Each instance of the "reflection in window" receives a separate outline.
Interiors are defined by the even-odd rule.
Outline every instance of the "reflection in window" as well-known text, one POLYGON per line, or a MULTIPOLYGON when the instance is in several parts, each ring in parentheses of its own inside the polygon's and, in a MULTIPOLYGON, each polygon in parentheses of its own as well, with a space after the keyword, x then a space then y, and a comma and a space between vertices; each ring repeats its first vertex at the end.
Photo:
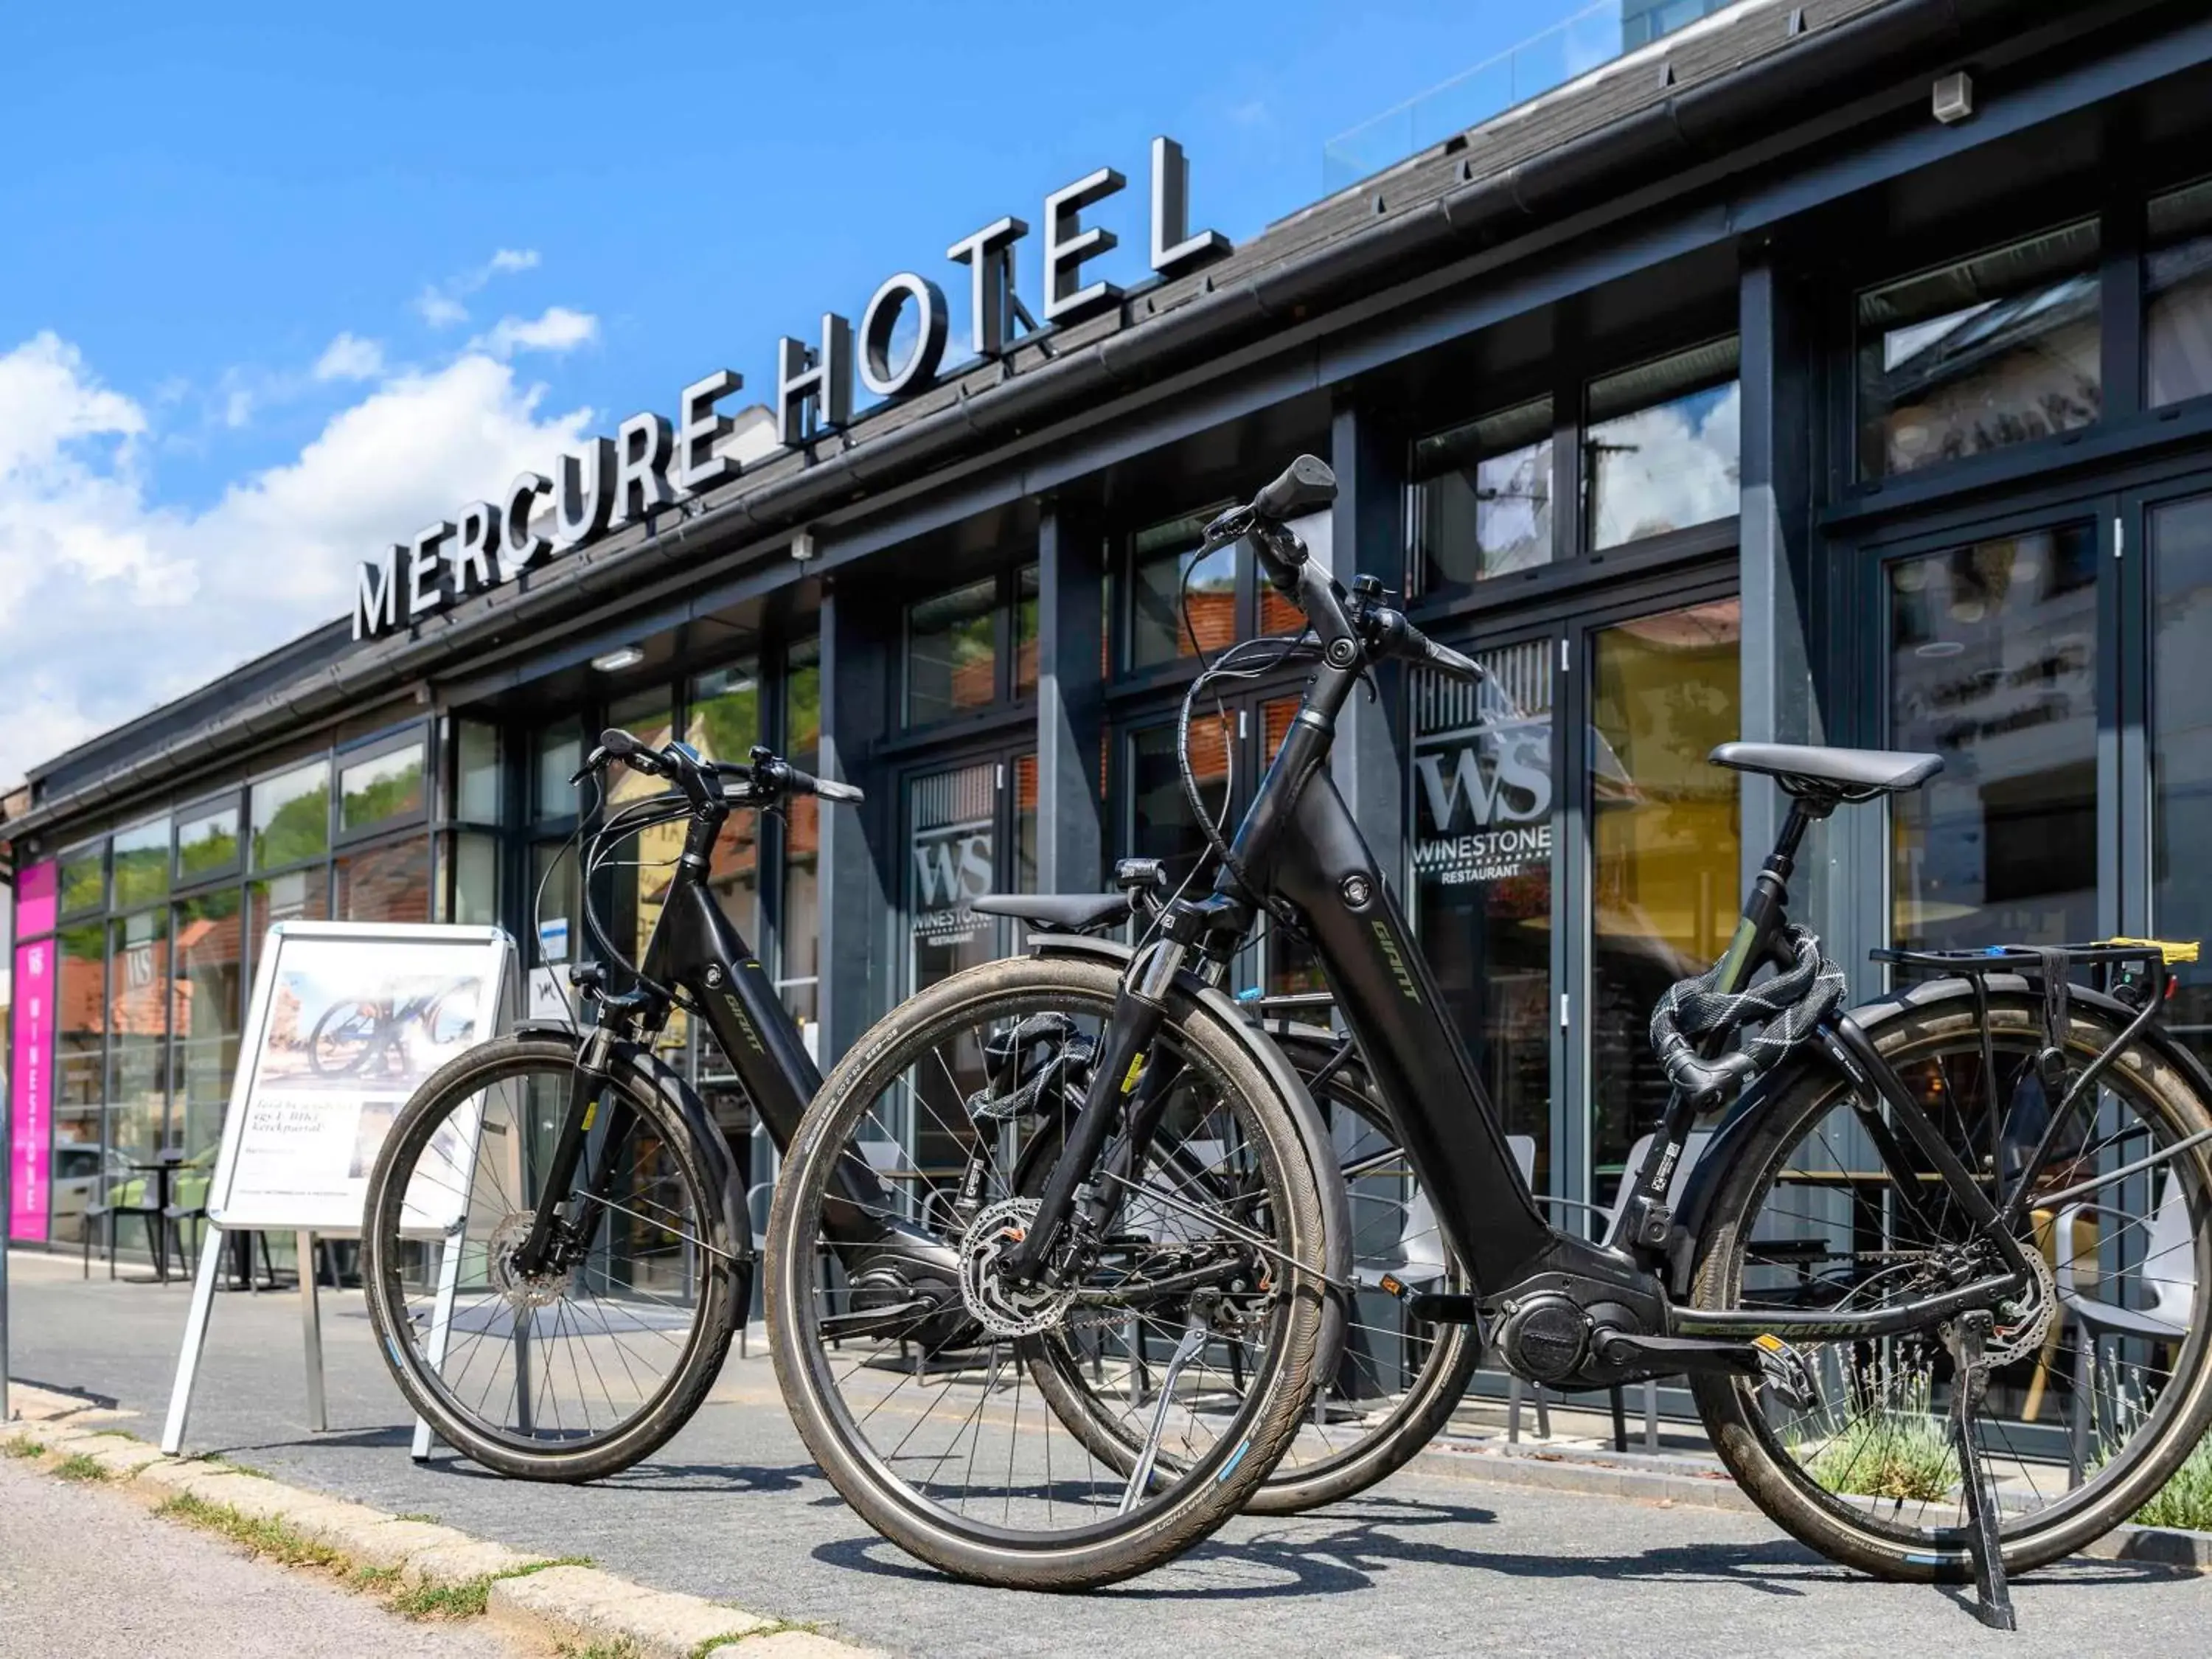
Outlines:
POLYGON ((169 963, 167 910, 157 908, 110 922, 108 977, 109 1027, 106 1108, 108 1147, 129 1158, 148 1159, 161 1149, 165 1128, 169 963))
MULTIPOLYGON (((231 887, 179 905, 174 915, 175 977, 173 983, 171 1015, 174 1059, 174 1134, 188 1158, 210 1158, 217 1142, 238 1057, 243 1007, 243 963, 240 894, 231 887)), ((180 1186, 207 1179, 203 1170, 179 1177, 180 1186)), ((179 1202, 197 1201, 180 1194, 179 1202)))
POLYGON ((104 840, 64 853, 59 860, 58 881, 58 901, 60 914, 68 915, 104 908, 106 898, 106 843, 104 840))
POLYGON ((1889 748, 1942 754, 1944 770, 1893 801, 1891 894, 1895 944, 1944 950, 2015 941, 2047 944, 2090 938, 2096 925, 2096 594, 2094 529, 2086 522, 1899 561, 1887 568, 1889 748))
POLYGON ((2102 407, 2098 226, 2090 220, 1863 293, 1857 301, 1858 460, 1861 478, 1875 480, 2086 426, 2099 418, 2102 407))
POLYGON ((1594 552, 1735 515, 1740 501, 1740 407, 1737 338, 1733 337, 1593 381, 1588 391, 1583 473, 1584 506, 1589 545, 1594 552))
POLYGON ((396 844, 354 853, 335 860, 337 919, 344 921, 419 923, 431 921, 428 841, 413 837, 396 844))
POLYGON ((1484 417, 1417 441, 1413 456, 1413 498, 1407 521, 1415 538, 1415 568, 1419 592, 1429 595, 1463 592, 1485 580, 1537 567, 1553 559, 1551 502, 1553 404, 1547 397, 1484 417))
POLYGON ((503 778, 499 732, 496 727, 479 721, 461 720, 455 723, 453 817, 462 822, 495 826, 503 821, 503 778))
POLYGON ((1040 639, 1039 619, 1041 575, 1038 565, 1033 563, 1022 567, 1017 574, 1014 629, 1015 642, 1014 695, 1018 699, 1035 696, 1038 688, 1040 639))
MULTIPOLYGON (((641 965, 662 913, 683 848, 687 825, 680 820, 648 826, 627 842, 627 854, 614 864, 609 933, 618 951, 633 966, 641 965)), ((657 688, 615 702, 608 708, 608 725, 627 732, 650 749, 664 750, 676 737, 672 695, 657 688)), ((605 794, 610 809, 664 793, 665 783, 625 767, 610 768, 605 794)), ((671 1018, 655 1046, 673 1048, 685 1038, 685 1017, 680 1009, 671 1018)))
POLYGON ((1192 653, 1192 633, 1209 657, 1233 643, 1237 636, 1236 596, 1236 548, 1225 546, 1200 558, 1204 528, 1220 510, 1216 507, 1139 530, 1132 538, 1132 610, 1128 666, 1137 670, 1171 661, 1192 653), (1188 628, 1181 605, 1188 576, 1188 628))
POLYGON ((2212 392, 2212 179, 2154 200, 2149 205, 2145 310, 2147 399, 2154 407, 2212 392))
POLYGON ((999 582, 994 578, 972 583, 910 606, 907 628, 906 725, 915 726, 993 705, 998 695, 996 638, 999 582))
POLYGON ((491 926, 499 923, 499 841, 496 836, 480 833, 453 833, 445 839, 450 896, 447 915, 441 919, 464 925, 491 926))
POLYGON ((1547 1190, 1551 1136, 1551 1041, 1552 874, 1555 800, 1553 772, 1555 652, 1547 636, 1480 653, 1489 678, 1475 687, 1421 672, 1408 685, 1414 738, 1411 776, 1415 927, 1425 954, 1437 975, 1447 1011, 1462 1034, 1508 1133, 1534 1139, 1538 1190, 1547 1190))
MULTIPOLYGON (((1267 635, 1303 632, 1309 624, 1300 607, 1262 576, 1255 575, 1260 599, 1260 632, 1267 635)), ((1286 521, 1285 526, 1307 549, 1309 557, 1322 568, 1334 568, 1332 512, 1325 509, 1286 521)))
POLYGON ((178 880, 183 884, 234 869, 239 858, 239 811, 234 800, 219 806, 199 809, 180 817, 177 830, 176 863, 178 880))
POLYGON ((1741 604, 1734 599, 1670 611, 1604 629, 1595 634, 1585 783, 1591 822, 1591 1006, 1587 1015, 1592 1077, 1592 1198, 1609 1204, 1633 1139, 1654 1128, 1671 1090, 1644 1037, 1658 996, 1675 981, 1709 968, 1728 940, 1739 901, 1739 780, 1706 759, 1712 747, 1740 736, 1741 604))
MULTIPOLYGON (((799 1023, 812 1053, 818 1005, 819 945, 819 901, 817 882, 819 848, 819 802, 809 797, 790 801, 783 823, 783 871, 777 982, 786 1006, 799 1023)), ((787 757, 804 770, 818 770, 821 680, 818 637, 793 641, 787 649, 783 692, 783 739, 787 757)))
POLYGON ((535 817, 540 820, 574 817, 580 809, 580 785, 569 781, 580 766, 583 754, 580 726, 574 719, 556 722, 536 733, 534 744, 534 784, 532 797, 535 817))
MULTIPOLYGON (((752 747, 762 739, 759 680, 756 665, 750 659, 695 678, 687 708, 686 739, 706 760, 746 764, 752 747)), ((741 810, 732 813, 722 827, 711 857, 709 884, 730 921, 750 943, 759 937, 757 921, 760 814, 741 810)))
POLYGON ((329 875, 327 866, 295 871, 249 884, 247 890, 249 909, 248 939, 258 950, 268 928, 278 921, 327 920, 330 913, 327 902, 329 875))
POLYGON ((251 849, 254 869, 277 867, 326 852, 329 840, 328 763, 320 760, 253 785, 250 796, 251 849))
MULTIPOLYGON (((2212 937, 2212 866, 2203 854, 2212 844, 2212 677, 2203 671, 2204 642, 2212 637, 2212 497, 2202 496, 2154 509, 2149 522, 2152 596, 2153 842, 2152 923, 2160 937, 2191 939, 2212 937)), ((2212 1060, 2212 962, 2179 968, 2183 984, 2166 1022, 2202 1059, 2212 1060)))
POLYGON ((166 896, 169 888, 171 821, 165 817, 118 831, 113 838, 112 904, 118 909, 130 908, 166 896))
POLYGON ((85 1213, 88 1204, 102 1200, 101 1110, 105 1095, 105 1037, 107 1023, 105 926, 98 921, 60 931, 57 938, 56 1019, 58 1032, 55 1073, 52 1192, 49 1237, 58 1243, 79 1243, 90 1225, 85 1213))
POLYGON ((343 832, 356 832, 406 818, 420 818, 423 810, 424 747, 419 743, 342 767, 340 776, 340 828, 343 832))
MULTIPOLYGON (((1172 723, 1140 729, 1129 739, 1129 856, 1161 860, 1165 867, 1170 889, 1182 882, 1206 852, 1207 843, 1186 799, 1176 756, 1176 726, 1172 723)), ((1228 799, 1234 717, 1194 714, 1189 728, 1192 768, 1209 815, 1218 821, 1228 799)))

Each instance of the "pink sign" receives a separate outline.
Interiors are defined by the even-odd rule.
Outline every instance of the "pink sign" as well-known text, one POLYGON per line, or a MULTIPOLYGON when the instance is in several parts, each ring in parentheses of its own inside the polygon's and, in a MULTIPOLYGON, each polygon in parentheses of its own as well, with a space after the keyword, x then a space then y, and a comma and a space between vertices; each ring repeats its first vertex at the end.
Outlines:
MULTIPOLYGON (((13 990, 13 1036, 7 1155, 10 1161, 9 1237, 44 1241, 48 1236, 51 1190, 52 1068, 56 1029, 56 941, 47 939, 18 945, 15 953, 13 990)), ((55 921, 57 866, 49 862, 27 867, 17 877, 17 937, 51 930, 55 921)))

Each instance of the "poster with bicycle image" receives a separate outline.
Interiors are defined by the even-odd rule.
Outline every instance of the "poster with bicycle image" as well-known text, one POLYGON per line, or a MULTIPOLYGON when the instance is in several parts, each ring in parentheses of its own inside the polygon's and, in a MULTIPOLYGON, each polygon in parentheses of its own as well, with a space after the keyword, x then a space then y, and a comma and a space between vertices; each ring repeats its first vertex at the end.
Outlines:
MULTIPOLYGON (((507 1024, 513 941, 499 928, 385 924, 283 922, 270 930, 261 951, 246 1036, 210 1194, 210 1218, 224 1227, 348 1232, 358 1230, 368 1176, 387 1133, 414 1090, 447 1062, 507 1024)), ((412 1229, 430 1236, 448 1229, 465 1202, 459 1190, 436 1191, 419 1181, 407 1200, 412 1229)), ((465 1170, 476 1156, 470 1126, 455 1118, 439 1131, 453 1140, 443 1166, 465 1170)))

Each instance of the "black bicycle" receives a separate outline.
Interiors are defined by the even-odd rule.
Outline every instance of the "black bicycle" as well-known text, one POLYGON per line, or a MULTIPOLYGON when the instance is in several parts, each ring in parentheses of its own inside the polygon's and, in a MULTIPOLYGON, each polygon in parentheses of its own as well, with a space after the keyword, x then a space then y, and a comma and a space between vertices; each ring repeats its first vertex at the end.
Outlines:
POLYGON ((1364 577, 1348 592, 1311 562, 1285 522, 1334 498, 1328 466, 1309 456, 1206 532, 1208 550, 1249 538, 1272 585, 1303 611, 1307 631, 1226 652, 1204 678, 1296 664, 1310 672, 1301 706, 1232 841, 1217 835, 1212 890, 1175 899, 1134 953, 1046 939, 1034 957, 958 975, 906 1003, 844 1057, 809 1110, 776 1198, 765 1271, 781 1379, 809 1448, 851 1504, 894 1542, 963 1578, 1060 1589, 1100 1584, 1156 1565, 1218 1525, 1300 1431, 1329 1326, 1300 1311, 1360 1291, 1304 1222, 1297 1176, 1340 1188, 1312 1097, 1289 1065, 1244 1041, 1219 981, 1263 917, 1307 938, 1444 1239, 1429 1265, 1466 1264, 1463 1291, 1435 1272, 1382 1274, 1379 1287, 1431 1325, 1480 1327, 1498 1363, 1547 1389, 1589 1390, 1686 1373, 1709 1435, 1741 1485, 1778 1524, 1830 1558, 1890 1578, 1979 1578, 1992 1620, 2009 1620, 2002 1576, 2063 1556, 2136 1512, 2191 1453, 2212 1416, 2204 1302, 2212 1267, 2212 1080, 2156 1024, 2179 949, 2145 942, 1888 956, 1907 988, 1846 1013, 1841 975, 1788 914, 1788 885, 1807 830, 1840 807, 1917 787, 1940 757, 1789 745, 1729 744, 1715 762, 1776 781, 1790 809, 1721 962, 1662 1000, 1652 1035, 1675 1088, 1607 1237, 1595 1242, 1547 1224, 1404 916, 1326 769, 1337 717, 1371 667, 1387 659, 1474 683, 1481 667, 1427 639, 1364 577), (1060 1006, 1089 1055, 1083 1092, 1040 1166, 977 1169, 977 1207, 945 1219, 971 1305, 1007 1348, 1012 1370, 936 1390, 899 1415, 846 1348, 837 1292, 818 1271, 841 1218, 833 1177, 928 1055, 986 1042, 1013 993, 1060 1006), (1154 1408, 1122 1434, 1123 1485, 1086 1498, 1056 1477, 1053 1437, 1071 1415, 1066 1378, 1090 1364, 1084 1310, 1130 1240, 1181 1231, 1191 1239, 1185 1322, 1154 1408), (1140 1497, 1165 1480, 1186 1498, 1173 1528, 1132 1525, 1140 1497), (1292 1172, 1261 1203, 1249 1148, 1292 1172), (1677 1196, 1675 1169, 1701 1124, 1712 1138, 1677 1196), (1021 1415, 1024 1376, 1060 1409, 1021 1415))
POLYGON ((413 1069, 409 1042, 416 1038, 433 1050, 449 1048, 465 1036, 477 1018, 474 988, 465 981, 404 998, 340 1002, 325 1009, 313 1026, 307 1048, 310 1066, 316 1075, 345 1077, 396 1073, 403 1075, 413 1069), (462 995, 449 1006, 458 990, 462 995))
MULTIPOLYGON (((781 1150, 821 1081, 793 1022, 706 884, 711 851, 731 811, 774 810, 795 795, 854 803, 860 791, 808 776, 763 750, 746 766, 712 765, 680 743, 656 750, 610 730, 578 780, 619 763, 675 786, 607 815, 581 853, 586 934, 629 989, 612 992, 605 967, 572 974, 596 1006, 591 1028, 536 1022, 460 1055, 424 1082, 398 1116, 371 1175, 364 1218, 369 1307, 392 1374, 412 1406, 463 1454, 508 1475, 568 1482, 604 1478, 648 1455, 688 1421, 715 1378, 750 1296, 751 1237, 738 1171, 704 1103, 655 1048, 678 1008, 702 1018, 781 1150), (678 822, 689 825, 662 910, 640 964, 624 963, 590 902, 593 874, 646 830, 678 822)), ((917 1079, 907 1121, 869 1140, 840 1173, 838 1247, 823 1266, 848 1303, 838 1340, 859 1347, 894 1326, 935 1373, 987 1362, 987 1344, 963 1286, 957 1218, 972 1219, 958 1161, 984 1146, 1040 1169, 1089 1072, 1045 1008, 1015 1003, 983 1056, 955 1058, 973 1085, 946 1099, 934 1075, 917 1079)), ((1066 1409, 1110 1459, 1122 1443, 1112 1427, 1148 1397, 1146 1333, 1191 1293, 1175 1279, 1152 1291, 1125 1284, 1090 1344, 1091 1367, 1070 1371, 1066 1409)), ((1355 1179, 1402 1159, 1356 1060, 1340 1039, 1278 1024, 1312 1091, 1363 1127, 1343 1141, 1355 1179)), ((1387 1415, 1371 1408, 1384 1391, 1348 1354, 1340 1393, 1364 1407, 1316 1426, 1322 1447, 1254 1498, 1256 1507, 1304 1508, 1357 1470, 1387 1415)), ((1431 1345, 1418 1399, 1457 1398, 1473 1350, 1449 1339, 1431 1345)), ((1127 866, 1121 892, 1091 902, 1079 928, 1111 926, 1152 884, 1151 872, 1127 866)), ((1258 1017, 1293 1012, 1292 998, 1249 1007, 1258 1017)), ((1155 1249, 1185 1258, 1187 1238, 1155 1249)))

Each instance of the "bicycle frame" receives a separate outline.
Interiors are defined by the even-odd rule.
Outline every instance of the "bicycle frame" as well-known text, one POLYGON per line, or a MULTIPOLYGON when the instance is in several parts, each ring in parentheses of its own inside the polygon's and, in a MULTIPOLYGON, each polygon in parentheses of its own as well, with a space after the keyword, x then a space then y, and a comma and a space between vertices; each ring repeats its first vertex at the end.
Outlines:
MULTIPOLYGON (((1670 1219, 1662 1198, 1698 1104, 1677 1092, 1662 1120, 1612 1237, 1598 1246, 1548 1224, 1509 1150, 1494 1107, 1379 865, 1326 769, 1336 719, 1367 665, 1336 599, 1310 566, 1298 574, 1304 608, 1328 649, 1240 826, 1211 896, 1169 907, 1158 940, 1132 963, 1098 1073, 1105 1079, 1133 1072, 1161 1018, 1161 988, 1193 962, 1223 963, 1248 940, 1258 909, 1238 871, 1296 908, 1311 935, 1336 1004, 1395 1119, 1413 1170, 1486 1305, 1517 1285, 1571 1279, 1641 1304, 1674 1336, 1747 1339, 1765 1331, 1815 1338, 1872 1337, 1925 1328, 1966 1309, 1992 1307, 2027 1284, 2033 1271, 1990 1199, 1863 1031, 1846 1015, 1831 1015, 1814 1050, 1860 1086, 1852 1097, 1883 1161, 1908 1184, 1919 1177, 1905 1161, 1905 1141, 1917 1149, 1971 1219, 1988 1228, 2006 1269, 1929 1296, 1858 1315, 1774 1310, 1719 1313, 1668 1308, 1663 1279, 1670 1219)), ((1754 884, 1724 959, 1721 989, 1739 990, 1777 947, 1787 921, 1787 886, 1797 845, 1810 821, 1837 804, 1795 800, 1778 846, 1754 884)), ((1046 1188, 1017 1270, 1042 1273, 1085 1171, 1106 1144, 1118 1105, 1097 1082, 1046 1188)))

